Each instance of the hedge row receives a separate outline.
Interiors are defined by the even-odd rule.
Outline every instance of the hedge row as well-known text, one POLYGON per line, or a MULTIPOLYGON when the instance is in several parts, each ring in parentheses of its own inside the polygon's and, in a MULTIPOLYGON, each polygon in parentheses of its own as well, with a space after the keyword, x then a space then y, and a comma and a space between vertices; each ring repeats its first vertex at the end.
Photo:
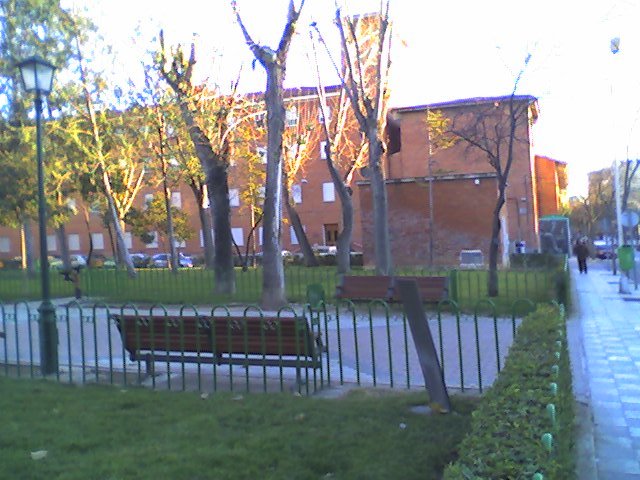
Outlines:
POLYGON ((459 447, 459 459, 453 464, 448 466, 444 475, 444 480, 519 479, 533 480, 566 479, 574 478, 573 441, 574 427, 574 413, 571 374, 565 334, 564 309, 560 306, 543 305, 523 320, 503 369, 495 383, 485 394, 473 415, 472 430, 459 447))

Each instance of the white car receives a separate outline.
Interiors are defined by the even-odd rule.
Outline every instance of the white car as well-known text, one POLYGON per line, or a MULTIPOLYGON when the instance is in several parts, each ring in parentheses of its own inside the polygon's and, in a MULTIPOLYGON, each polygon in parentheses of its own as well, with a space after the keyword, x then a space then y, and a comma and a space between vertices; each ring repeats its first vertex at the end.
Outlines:
POLYGON ((335 255, 336 255, 337 251, 337 247, 335 246, 321 245, 316 245, 312 247, 312 248, 315 254, 320 256, 335 255))
POLYGON ((71 254, 69 257, 71 264, 72 268, 83 268, 87 266, 87 260, 85 256, 78 254, 71 254))

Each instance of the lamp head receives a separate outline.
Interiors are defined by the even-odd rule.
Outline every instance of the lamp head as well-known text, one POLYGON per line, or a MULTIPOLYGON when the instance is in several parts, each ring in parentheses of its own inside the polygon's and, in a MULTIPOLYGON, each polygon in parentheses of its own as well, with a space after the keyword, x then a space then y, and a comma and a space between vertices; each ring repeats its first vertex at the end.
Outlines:
POLYGON ((17 66, 20 70, 22 82, 26 92, 47 95, 51 92, 55 66, 38 56, 32 56, 18 63, 17 66))

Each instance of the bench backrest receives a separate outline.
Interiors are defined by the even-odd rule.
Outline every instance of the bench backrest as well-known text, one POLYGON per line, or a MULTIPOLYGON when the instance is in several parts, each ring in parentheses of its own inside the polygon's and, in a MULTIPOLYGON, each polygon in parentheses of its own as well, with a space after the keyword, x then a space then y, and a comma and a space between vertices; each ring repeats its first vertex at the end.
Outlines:
POLYGON ((126 350, 130 352, 148 351, 187 352, 192 353, 273 355, 310 357, 315 355, 313 336, 304 317, 254 317, 164 316, 110 314, 110 317, 115 320, 126 350))
POLYGON ((399 290, 395 286, 395 279, 400 278, 410 280, 415 280, 417 284, 420 296, 423 302, 436 303, 443 300, 448 299, 449 295, 448 289, 449 283, 449 277, 404 276, 400 277, 394 277, 394 285, 391 301, 401 302, 402 300, 399 290))
MULTIPOLYGON (((340 284, 336 288, 336 299, 367 300, 371 300, 378 299, 390 302, 401 302, 400 292, 395 288, 395 281, 396 277, 376 275, 370 276, 346 275, 342 277, 340 284)), ((449 278, 442 276, 403 276, 399 278, 415 280, 418 285, 418 289, 423 302, 434 303, 449 298, 449 278)))
POLYGON ((370 276, 348 275, 344 275, 336 288, 336 299, 367 300, 380 299, 384 300, 388 299, 391 293, 392 280, 390 276, 374 275, 370 276))

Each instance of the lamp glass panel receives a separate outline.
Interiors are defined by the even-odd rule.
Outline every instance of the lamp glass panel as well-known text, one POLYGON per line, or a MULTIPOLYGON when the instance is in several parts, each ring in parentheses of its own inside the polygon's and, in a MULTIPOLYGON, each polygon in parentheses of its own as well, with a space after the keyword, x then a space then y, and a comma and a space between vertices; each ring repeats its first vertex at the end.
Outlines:
POLYGON ((53 77, 53 73, 54 69, 48 64, 36 63, 36 75, 37 89, 45 94, 51 91, 53 77))
POLYGON ((23 83, 26 91, 30 92, 36 89, 35 64, 31 62, 20 65, 20 70, 23 83))

